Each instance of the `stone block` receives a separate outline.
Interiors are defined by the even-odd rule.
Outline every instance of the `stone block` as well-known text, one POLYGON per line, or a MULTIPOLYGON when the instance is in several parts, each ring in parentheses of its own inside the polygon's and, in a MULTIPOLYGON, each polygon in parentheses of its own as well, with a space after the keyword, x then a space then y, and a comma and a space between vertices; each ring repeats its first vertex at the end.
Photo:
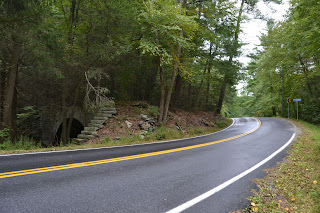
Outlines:
POLYGON ((97 135, 97 132, 95 131, 87 131, 83 130, 82 132, 81 130, 81 134, 88 135, 97 135))
POLYGON ((97 137, 92 135, 91 135, 79 134, 78 137, 80 139, 93 139, 97 137))
POLYGON ((96 127, 84 127, 84 130, 87 131, 96 131, 99 129, 96 127))

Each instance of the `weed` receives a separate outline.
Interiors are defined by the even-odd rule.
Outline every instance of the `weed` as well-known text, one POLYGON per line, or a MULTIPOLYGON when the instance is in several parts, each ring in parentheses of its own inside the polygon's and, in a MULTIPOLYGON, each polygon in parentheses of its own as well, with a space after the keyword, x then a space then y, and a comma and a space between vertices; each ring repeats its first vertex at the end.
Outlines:
POLYGON ((150 115, 154 118, 156 118, 157 117, 159 112, 158 111, 158 107, 156 106, 151 106, 147 109, 150 111, 150 115))
POLYGON ((141 114, 142 113, 142 109, 140 107, 136 107, 135 110, 135 114, 141 114))
POLYGON ((225 123, 221 121, 218 121, 217 124, 218 127, 220 128, 224 127, 225 123))
POLYGON ((10 140, 6 140, 1 144, 0 145, 0 150, 32 150, 36 149, 41 148, 41 144, 36 142, 31 138, 24 136, 20 136, 18 140, 14 143, 13 144, 10 140))
POLYGON ((104 138, 104 142, 105 144, 109 144, 111 140, 109 139, 111 138, 108 137, 104 138))

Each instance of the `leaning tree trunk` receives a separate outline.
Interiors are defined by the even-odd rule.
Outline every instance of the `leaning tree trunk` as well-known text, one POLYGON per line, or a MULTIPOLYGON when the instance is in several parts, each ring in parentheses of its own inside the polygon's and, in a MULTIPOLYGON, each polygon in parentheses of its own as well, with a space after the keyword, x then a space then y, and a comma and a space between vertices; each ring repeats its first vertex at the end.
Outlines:
POLYGON ((224 81, 221 87, 219 98, 216 110, 216 114, 220 114, 221 112, 223 101, 225 96, 225 92, 227 85, 226 81, 225 83, 224 81))
MULTIPOLYGON (((178 45, 177 52, 177 58, 175 62, 174 63, 173 71, 172 74, 171 79, 167 93, 166 100, 163 112, 162 122, 165 123, 167 122, 167 117, 172 93, 175 82, 178 72, 179 67, 179 63, 181 56, 182 51, 182 47, 179 43, 178 45)), ((183 0, 180 0, 180 13, 182 13, 182 10, 183 0)), ((183 32, 181 29, 180 35, 181 37, 183 36, 183 32)))
MULTIPOLYGON (((173 71, 171 78, 171 81, 168 90, 166 100, 164 111, 163 118, 163 123, 166 123, 167 121, 167 117, 170 103, 171 99, 172 92, 175 81, 178 73, 178 69, 179 61, 181 56, 181 52, 182 48, 180 44, 178 46, 177 61, 175 61, 173 71)), ((181 32, 181 37, 183 34, 183 32, 181 32)))

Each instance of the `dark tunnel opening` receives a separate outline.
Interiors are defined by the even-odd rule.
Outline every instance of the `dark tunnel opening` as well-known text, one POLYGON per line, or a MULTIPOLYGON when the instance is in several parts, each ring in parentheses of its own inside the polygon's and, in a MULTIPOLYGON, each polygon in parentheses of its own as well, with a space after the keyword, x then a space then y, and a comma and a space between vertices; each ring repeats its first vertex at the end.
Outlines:
MULTIPOLYGON (((73 138, 77 138, 78 134, 80 134, 83 129, 84 131, 84 127, 81 123, 81 122, 76 119, 73 119, 69 135, 69 139, 71 140, 73 138)), ((59 146, 61 142, 62 126, 63 124, 61 123, 56 133, 54 143, 53 141, 53 146, 59 146)), ((70 118, 68 118, 67 121, 68 124, 70 119, 70 118)))

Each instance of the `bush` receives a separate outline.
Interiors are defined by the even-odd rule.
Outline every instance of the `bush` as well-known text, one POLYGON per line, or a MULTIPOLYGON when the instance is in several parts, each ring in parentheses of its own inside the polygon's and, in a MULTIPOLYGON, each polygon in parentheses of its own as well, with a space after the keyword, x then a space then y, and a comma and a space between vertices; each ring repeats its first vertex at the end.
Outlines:
POLYGON ((6 129, 0 130, 0 138, 3 139, 7 139, 9 136, 9 132, 10 130, 8 128, 4 128, 6 129))

